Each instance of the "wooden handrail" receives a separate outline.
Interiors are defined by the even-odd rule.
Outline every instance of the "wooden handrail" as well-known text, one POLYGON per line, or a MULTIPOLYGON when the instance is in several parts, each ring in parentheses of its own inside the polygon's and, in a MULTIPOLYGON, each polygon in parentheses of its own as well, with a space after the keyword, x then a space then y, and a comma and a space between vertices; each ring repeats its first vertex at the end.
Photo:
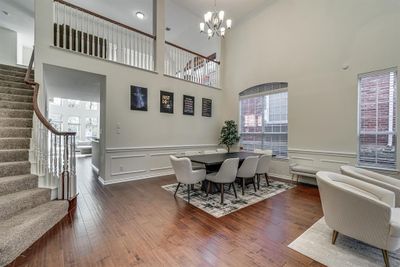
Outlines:
POLYGON ((208 57, 195 52, 180 46, 170 42, 166 41, 164 42, 169 45, 179 49, 195 55, 202 58, 213 62, 219 65, 220 65, 220 62, 215 60, 213 60, 208 57))
POLYGON ((58 2, 65 5, 78 10, 84 12, 88 14, 96 17, 102 19, 111 23, 127 29, 138 33, 146 36, 155 40, 156 38, 156 36, 152 35, 132 27, 114 20, 96 13, 86 9, 70 3, 62 0, 54 0, 54 2, 58 2))
POLYGON ((61 132, 54 128, 44 115, 41 112, 38 105, 38 100, 39 84, 34 81, 30 79, 30 77, 32 70, 34 59, 34 51, 33 49, 32 54, 27 71, 25 75, 24 81, 27 85, 31 86, 34 91, 33 100, 33 108, 36 115, 40 121, 49 131, 58 136, 74 136, 77 134, 74 132, 61 132))

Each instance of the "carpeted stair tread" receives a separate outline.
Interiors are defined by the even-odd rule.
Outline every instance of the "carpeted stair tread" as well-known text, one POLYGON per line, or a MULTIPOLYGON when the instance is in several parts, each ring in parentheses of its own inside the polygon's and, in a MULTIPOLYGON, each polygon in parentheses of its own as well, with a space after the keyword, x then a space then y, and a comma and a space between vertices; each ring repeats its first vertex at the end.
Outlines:
POLYGON ((16 102, 23 102, 32 103, 33 99, 32 100, 32 96, 19 95, 15 95, 11 94, 0 93, 0 100, 16 102))
POLYGON ((68 201, 51 201, 29 210, 27 210, 5 221, 0 222, 0 256, 0 266, 3 266, 12 262, 13 260, 27 249, 44 234, 60 221, 63 218, 67 215, 68 207, 68 201))
POLYGON ((14 109, 0 108, 0 118, 27 118, 32 119, 33 117, 33 110, 20 110, 14 109))
POLYGON ((10 65, 0 64, 0 69, 6 70, 10 70, 15 71, 26 73, 27 69, 23 67, 12 66, 10 65))
POLYGON ((13 75, 3 74, 0 73, 0 80, 8 81, 19 82, 24 82, 24 77, 17 76, 13 75))
POLYGON ((32 129, 33 128, 25 127, 0 127, 0 138, 29 138, 31 137, 32 129))
POLYGON ((30 174, 31 172, 30 173, 31 166, 29 161, 16 161, 14 162, 1 162, 0 165, 0 178, 3 177, 19 175, 30 174))
POLYGON ((30 174, 25 174, 27 175, 10 176, 6 177, 1 177, 0 180, 0 196, 8 194, 11 194, 19 191, 33 189, 38 187, 38 176, 30 174))
MULTIPOLYGON (((26 74, 26 70, 24 71, 18 71, 3 69, 0 68, 0 74, 5 75, 20 77, 24 78, 26 74)), ((34 75, 32 72, 30 76, 32 79, 34 76, 34 75)))
POLYGON ((29 150, 27 149, 2 149, 4 150, 0 150, 0 162, 4 163, 9 162, 15 162, 28 161, 29 159, 29 150))
POLYGON ((30 209, 40 205, 49 201, 51 197, 51 189, 45 188, 35 188, 21 191, 6 195, 0 196, 0 221, 9 219, 12 216, 26 209, 30 209))
POLYGON ((0 118, 0 127, 28 127, 28 128, 32 127, 32 119, 30 118, 0 118))
POLYGON ((15 88, 30 89, 31 87, 23 82, 19 82, 11 81, 0 80, 0 86, 3 87, 10 87, 15 88))
POLYGON ((30 147, 30 138, 23 137, 21 138, 11 137, 13 138, 0 138, 0 149, 29 149, 30 147))
POLYGON ((18 95, 25 96, 33 96, 34 91, 31 89, 14 88, 10 87, 0 87, 0 93, 5 94, 13 95, 20 96, 18 95))
POLYGON ((0 100, 0 109, 10 109, 27 110, 32 110, 33 108, 33 103, 29 103, 19 102, 8 101, 0 100))

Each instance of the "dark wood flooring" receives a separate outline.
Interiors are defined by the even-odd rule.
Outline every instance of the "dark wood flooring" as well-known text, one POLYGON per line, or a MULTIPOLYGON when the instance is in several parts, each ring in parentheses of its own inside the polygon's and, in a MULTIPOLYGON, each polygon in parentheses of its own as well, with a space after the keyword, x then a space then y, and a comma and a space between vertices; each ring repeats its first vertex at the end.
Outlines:
POLYGON ((211 216, 179 199, 174 199, 172 194, 164 190, 159 186, 176 181, 173 176, 130 182, 103 187, 94 177, 90 168, 90 158, 78 159, 78 168, 79 186, 78 207, 72 218, 66 218, 33 245, 14 262, 12 266, 230 266, 322 266, 321 264, 290 249, 286 246, 323 216, 317 187, 300 185, 293 189, 218 219, 211 216))

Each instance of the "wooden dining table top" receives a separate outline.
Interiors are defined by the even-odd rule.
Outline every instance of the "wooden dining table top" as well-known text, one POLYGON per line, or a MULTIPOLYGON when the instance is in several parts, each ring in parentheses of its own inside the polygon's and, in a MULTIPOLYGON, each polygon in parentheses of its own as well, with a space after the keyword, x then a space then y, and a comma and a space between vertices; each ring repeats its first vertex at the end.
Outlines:
POLYGON ((213 165, 221 165, 226 159, 233 158, 239 158, 240 163, 241 162, 245 160, 244 159, 250 156, 258 156, 262 155, 262 154, 251 152, 232 152, 228 153, 204 154, 200 155, 184 156, 188 158, 193 162, 200 163, 206 165, 206 166, 213 165))

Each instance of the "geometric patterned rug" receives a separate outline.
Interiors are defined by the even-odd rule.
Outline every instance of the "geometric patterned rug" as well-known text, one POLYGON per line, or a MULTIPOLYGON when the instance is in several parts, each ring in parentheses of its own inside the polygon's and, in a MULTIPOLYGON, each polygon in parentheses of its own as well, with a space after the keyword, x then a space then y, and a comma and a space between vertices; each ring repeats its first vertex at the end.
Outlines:
MULTIPOLYGON (((274 180, 270 181, 270 186, 267 186, 265 179, 261 179, 260 188, 255 193, 253 187, 251 184, 246 187, 244 196, 242 197, 241 188, 235 184, 238 198, 236 199, 232 188, 228 192, 228 185, 225 186, 224 199, 224 204, 220 204, 221 197, 220 193, 209 194, 207 198, 205 192, 201 190, 201 185, 197 183, 191 191, 190 200, 190 204, 191 204, 200 209, 217 218, 221 217, 246 207, 286 191, 295 187, 295 185, 274 180)), ((187 185, 181 185, 176 195, 178 197, 187 202, 187 185)), ((172 193, 173 194, 176 189, 177 183, 162 186, 162 188, 172 193)))
MULTIPOLYGON (((335 245, 331 244, 332 231, 326 223, 324 217, 323 217, 290 244, 289 243, 288 247, 304 255, 329 267, 334 267, 338 266, 343 267, 379 267, 384 266, 384 260, 380 249, 371 246, 355 239, 339 234, 335 245)), ((389 252, 389 259, 391 266, 400 266, 400 250, 393 252, 389 252)))

